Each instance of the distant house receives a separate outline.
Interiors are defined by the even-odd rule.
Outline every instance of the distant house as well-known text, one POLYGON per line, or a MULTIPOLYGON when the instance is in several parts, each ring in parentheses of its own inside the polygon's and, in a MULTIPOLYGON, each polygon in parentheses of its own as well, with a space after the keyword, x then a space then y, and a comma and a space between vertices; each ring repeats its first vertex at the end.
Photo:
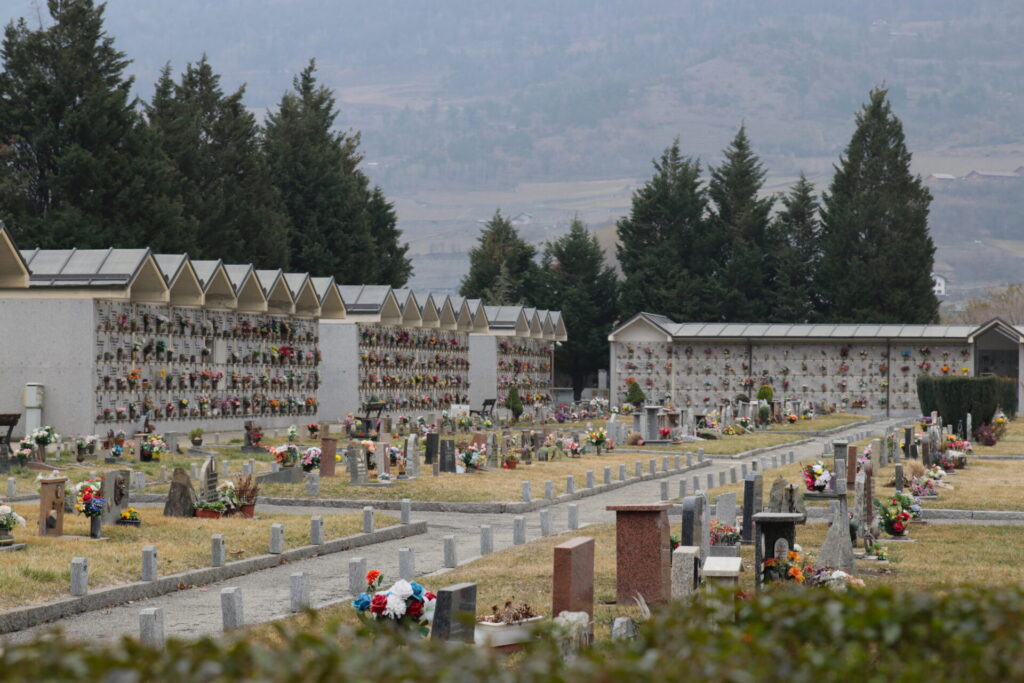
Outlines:
POLYGON ((926 182, 930 183, 945 182, 951 182, 957 180, 957 176, 952 174, 944 173, 933 173, 926 177, 926 182))
POLYGON ((523 226, 530 225, 533 220, 532 214, 527 213, 523 212, 525 213, 520 213, 510 219, 511 224, 515 226, 523 226))
POLYGON ((987 171, 979 171, 974 170, 963 176, 963 180, 976 182, 983 181, 989 181, 1010 180, 1019 181, 1023 176, 1017 172, 987 171))
POLYGON ((947 277, 932 272, 933 284, 933 291, 937 297, 944 297, 947 293, 947 277))

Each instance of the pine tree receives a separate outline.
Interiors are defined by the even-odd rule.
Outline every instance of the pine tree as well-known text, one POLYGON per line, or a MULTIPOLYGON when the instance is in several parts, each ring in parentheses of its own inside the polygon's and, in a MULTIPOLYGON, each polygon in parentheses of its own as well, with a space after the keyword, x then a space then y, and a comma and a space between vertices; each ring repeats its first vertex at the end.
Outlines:
POLYGON ((264 268, 286 268, 290 265, 287 244, 287 220, 274 187, 261 148, 260 131, 254 117, 243 105, 244 86, 228 96, 222 92, 220 81, 204 55, 198 63, 188 65, 179 82, 173 83, 169 66, 165 67, 156 85, 153 99, 146 109, 150 125, 180 175, 179 191, 186 217, 194 228, 196 245, 191 254, 238 263, 251 263, 264 268))
POLYGON ((509 220, 501 215, 499 209, 481 231, 477 245, 469 252, 470 270, 461 282, 460 295, 469 298, 479 298, 489 305, 533 303, 538 287, 539 271, 535 260, 536 249, 524 241, 509 220), (500 301, 497 296, 508 297, 500 301))
POLYGON ((711 251, 719 265, 712 286, 712 298, 717 304, 717 319, 729 322, 747 322, 766 319, 769 293, 773 285, 774 276, 768 256, 771 251, 770 215, 774 199, 760 197, 766 173, 763 166, 751 148, 743 125, 727 148, 723 153, 725 160, 720 166, 711 170, 708 194, 714 205, 710 213, 708 238, 712 245, 711 251))
POLYGON ((663 314, 680 321, 710 319, 712 304, 705 299, 706 283, 717 271, 705 222, 706 197, 701 185, 699 162, 681 155, 678 139, 654 163, 655 173, 651 180, 633 194, 630 216, 618 220, 617 227, 619 242, 616 253, 623 273, 620 302, 623 318, 641 311, 663 314))
POLYGON ((411 264, 406 257, 407 246, 399 245, 400 233, 393 207, 378 188, 369 189, 369 181, 357 167, 363 158, 358 150, 359 135, 334 132, 333 127, 338 114, 334 95, 330 89, 317 83, 314 60, 293 81, 293 91, 284 94, 276 110, 267 116, 264 148, 274 182, 290 220, 289 238, 293 267, 319 274, 333 274, 341 284, 388 284, 401 287, 411 275, 411 264))
POLYGON ((820 258, 820 227, 817 215, 818 206, 812 185, 802 173, 798 181, 782 199, 783 208, 772 223, 774 250, 771 255, 775 278, 770 293, 765 320, 773 322, 806 323, 815 320, 818 304, 818 296, 814 282, 814 274, 820 258))
POLYGON ((857 127, 837 167, 828 194, 823 197, 822 220, 822 256, 814 281, 823 298, 822 310, 825 321, 840 323, 933 323, 938 321, 938 301, 933 291, 932 276, 935 247, 928 230, 927 220, 931 196, 920 177, 910 172, 911 155, 906 146, 901 122, 892 112, 883 87, 870 92, 869 101, 856 116, 857 127))
POLYGON ((113 246, 144 246, 152 235, 174 234, 183 229, 181 208, 174 196, 172 167, 146 129, 130 94, 133 81, 123 73, 130 62, 103 29, 104 5, 94 6, 93 0, 51 0, 47 3, 52 25, 31 31, 24 20, 7 24, 0 56, 4 65, 0 77, 0 215, 22 246, 98 248, 113 246))
POLYGON ((608 336, 617 317, 617 281, 614 271, 604 263, 604 254, 597 240, 579 219, 574 219, 568 233, 546 246, 542 263, 544 278, 543 294, 538 305, 551 309, 560 310, 566 327, 568 340, 556 348, 555 360, 557 368, 570 374, 576 400, 580 397, 587 375, 608 366, 608 336))

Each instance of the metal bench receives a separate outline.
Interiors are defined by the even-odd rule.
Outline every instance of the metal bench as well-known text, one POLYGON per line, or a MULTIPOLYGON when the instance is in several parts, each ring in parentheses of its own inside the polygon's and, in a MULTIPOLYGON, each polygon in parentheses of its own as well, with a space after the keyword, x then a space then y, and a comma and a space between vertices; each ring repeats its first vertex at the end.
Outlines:
POLYGON ((477 415, 484 419, 488 419, 493 417, 493 411, 496 403, 496 399, 485 399, 480 410, 470 410, 470 415, 477 415))

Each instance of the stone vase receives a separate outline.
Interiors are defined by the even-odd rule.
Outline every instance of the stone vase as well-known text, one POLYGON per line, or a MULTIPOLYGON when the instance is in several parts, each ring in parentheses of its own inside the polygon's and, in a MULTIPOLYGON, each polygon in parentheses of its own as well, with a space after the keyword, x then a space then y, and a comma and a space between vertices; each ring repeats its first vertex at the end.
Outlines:
POLYGON ((90 517, 90 528, 89 537, 96 539, 101 538, 102 534, 102 519, 99 515, 94 517, 90 517))
POLYGON ((0 547, 5 547, 13 545, 14 539, 12 535, 9 530, 5 529, 0 529, 0 547))

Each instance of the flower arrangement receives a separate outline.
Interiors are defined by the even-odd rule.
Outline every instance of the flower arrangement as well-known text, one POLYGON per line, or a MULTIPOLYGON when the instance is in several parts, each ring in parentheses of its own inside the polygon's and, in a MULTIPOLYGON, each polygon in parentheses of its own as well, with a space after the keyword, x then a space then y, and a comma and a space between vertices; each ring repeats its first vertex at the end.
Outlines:
POLYGON ((0 531, 9 532, 16 526, 26 527, 26 520, 18 514, 8 505, 0 505, 0 531))
POLYGON ((241 506, 241 501, 233 481, 229 480, 223 480, 217 485, 218 502, 224 505, 222 511, 231 511, 237 509, 241 506))
POLYGON ((948 435, 946 447, 950 450, 957 451, 961 453, 969 454, 973 453, 973 450, 971 442, 966 440, 960 439, 953 435, 948 435))
POLYGON ((128 521, 137 522, 141 521, 141 516, 137 509, 133 507, 129 507, 128 509, 122 511, 119 518, 123 521, 128 521))
POLYGON ((792 581, 802 585, 805 580, 805 574, 815 573, 811 565, 802 566, 803 559, 797 551, 789 551, 784 558, 770 557, 763 561, 762 568, 762 578, 765 583, 792 581))
POLYGON ((320 467, 321 457, 322 452, 321 448, 313 446, 306 449, 301 458, 301 464, 302 468, 305 472, 309 472, 320 467))
POLYGON ((419 583, 400 580, 385 592, 380 590, 383 576, 379 570, 370 570, 366 576, 367 588, 351 604, 362 621, 367 623, 371 620, 389 619, 397 624, 418 629, 422 636, 429 634, 429 626, 432 622, 437 598, 433 593, 427 592, 419 583))
POLYGON ((711 520, 710 541, 711 545, 732 546, 738 545, 741 541, 741 533, 733 526, 719 520, 711 520))
POLYGON ((287 432, 287 437, 289 442, 295 442, 298 438, 298 430, 295 424, 289 426, 287 432))
POLYGON ((786 419, 788 423, 792 424, 796 423, 799 419, 797 415, 792 413, 788 415, 787 414, 786 419))
POLYGON ((659 430, 659 433, 662 439, 667 439, 671 437, 672 431, 670 428, 664 427, 659 430))
POLYGON ((29 438, 33 442, 38 445, 47 445, 55 443, 60 439, 60 435, 56 433, 53 427, 47 425, 33 430, 29 438))
POLYGON ((937 496, 936 481, 928 476, 923 477, 914 477, 911 482, 911 494, 915 497, 924 497, 937 496))
POLYGON ((315 423, 311 423, 306 425, 307 430, 310 438, 315 438, 318 436, 320 429, 319 424, 315 423))
POLYGON ((463 466, 467 472, 481 469, 486 462, 486 446, 471 443, 466 446, 464 450, 456 449, 456 458, 463 466))
POLYGON ((901 536, 905 535, 908 523, 915 513, 919 513, 920 507, 915 504, 910 496, 897 492, 884 503, 876 498, 875 505, 878 511, 880 525, 884 531, 892 536, 901 536))
POLYGON ((827 468, 822 460, 818 460, 813 464, 805 466, 803 470, 803 476, 806 487, 808 491, 823 491, 829 487, 832 479, 832 474, 827 468))
POLYGON ((273 449, 273 454, 276 462, 283 467, 289 467, 294 465, 298 459, 299 455, 297 446, 290 444, 284 444, 273 449))
POLYGON ((102 496, 101 492, 102 480, 87 480, 77 484, 75 488, 76 498, 75 510, 89 518, 99 517, 104 511, 106 501, 102 496))
POLYGON ((605 447, 608 443, 608 436, 605 428, 596 428, 587 433, 587 442, 599 449, 605 447))
POLYGON ((849 587, 863 588, 865 584, 862 580, 854 577, 840 570, 834 570, 826 568, 822 568, 811 572, 805 572, 805 585, 830 588, 840 592, 845 591, 849 587))

